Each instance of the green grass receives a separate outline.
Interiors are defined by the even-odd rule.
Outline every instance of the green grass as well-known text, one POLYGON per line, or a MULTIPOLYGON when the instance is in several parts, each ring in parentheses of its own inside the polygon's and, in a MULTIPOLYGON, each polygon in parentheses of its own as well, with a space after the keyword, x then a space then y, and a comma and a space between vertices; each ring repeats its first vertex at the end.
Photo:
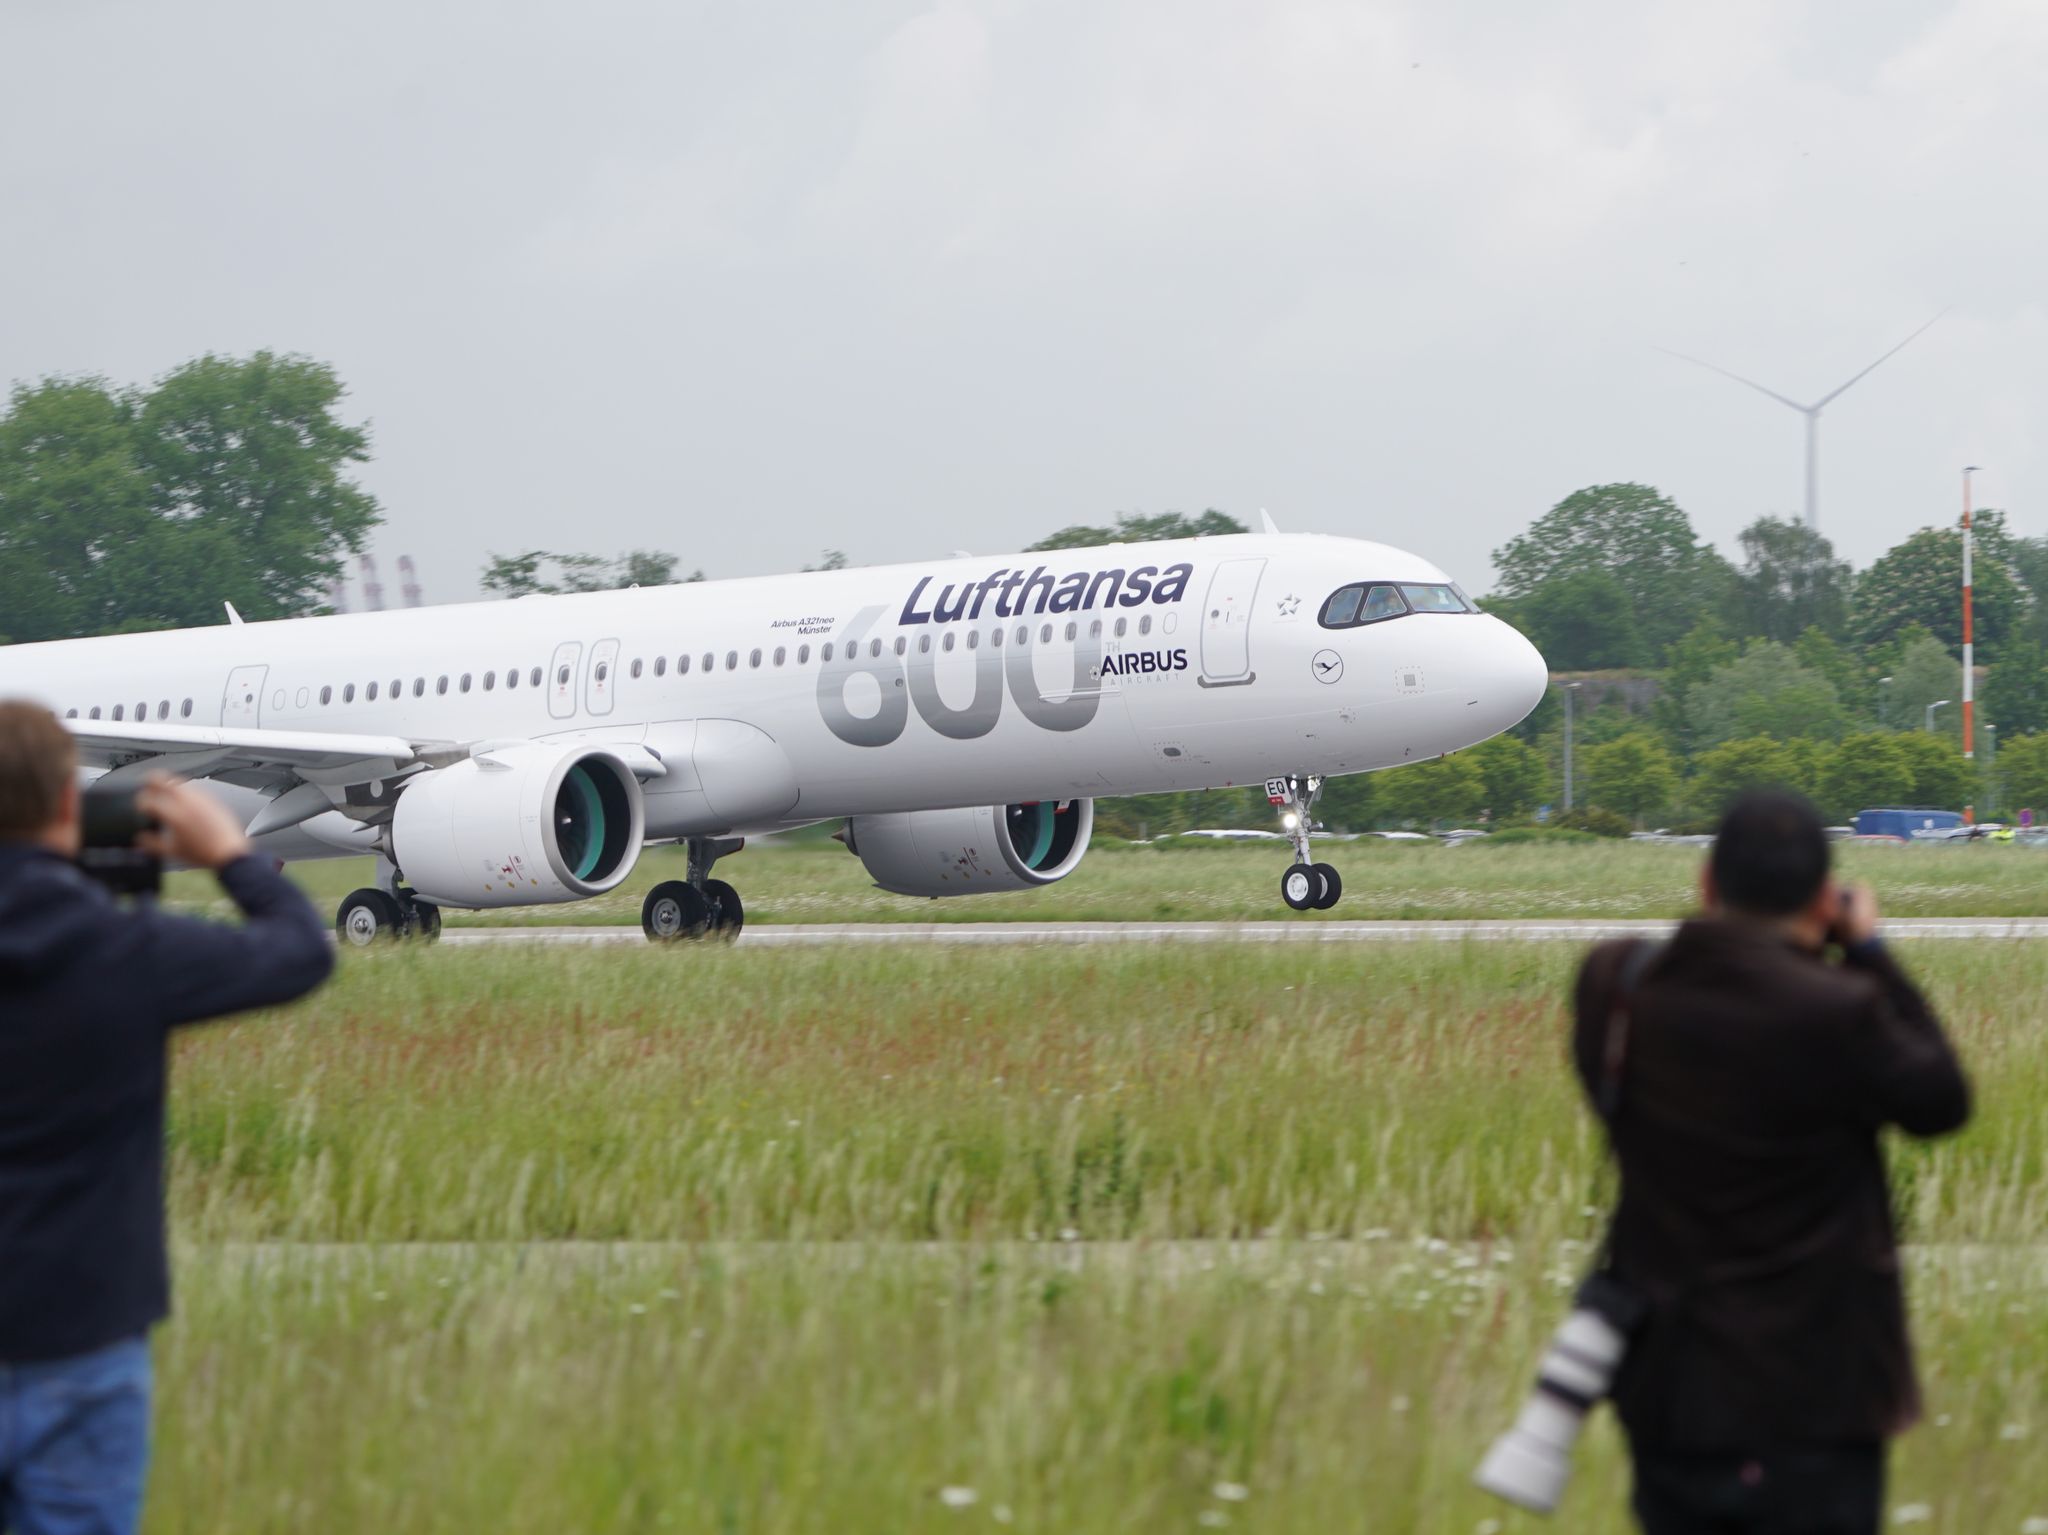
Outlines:
MULTIPOLYGON (((1232 946, 922 950, 404 950, 345 955, 336 983, 300 1009, 182 1035, 175 1046, 169 1168, 180 1309, 160 1340, 160 1412, 150 1529, 940 1531, 1029 1530, 1475 1531, 1541 1528, 1468 1490, 1471 1464, 1510 1412, 1585 1254, 1608 1178, 1561 1059, 1568 946, 1414 944, 1290 952, 1232 946)), ((1893 1148, 1931 1411, 1948 1418, 1905 1441, 1893 1501, 1930 1506, 1930 1530, 2011 1530, 2048 1511, 2047 1368, 2048 953, 2033 945, 1924 943, 1910 955, 1952 1023, 1981 1090, 1978 1121, 1951 1141, 1893 1148)), ((1603 1418, 1561 1529, 1619 1533, 1625 1469, 1603 1418)))
MULTIPOLYGON (((1321 852, 1345 877, 1345 898, 1331 913, 1289 914, 1279 902, 1278 883, 1289 856, 1281 844, 1152 847, 1113 845, 1094 848, 1072 877, 1039 891, 938 900, 911 899, 876 890, 859 861, 833 843, 762 844, 719 864, 717 874, 741 890, 749 923, 1034 921, 1039 920, 1287 920, 1480 918, 1675 917, 1693 905, 1702 853, 1696 848, 1611 842, 1472 844, 1457 848, 1372 841, 1324 844, 1321 852)), ((2048 915, 2048 852, 2024 847, 1981 844, 1955 847, 1848 848, 1840 854, 1843 872, 1876 885, 1886 910, 1900 916, 2048 915)), ((631 879, 609 896, 581 903, 449 916, 452 924, 637 925, 644 893, 657 881, 683 877, 683 855, 672 847, 646 852, 631 879)), ((372 876, 368 860, 295 865, 294 872, 326 912, 372 876)), ((223 909, 216 887, 204 876, 173 877, 171 898, 195 908, 223 909)))

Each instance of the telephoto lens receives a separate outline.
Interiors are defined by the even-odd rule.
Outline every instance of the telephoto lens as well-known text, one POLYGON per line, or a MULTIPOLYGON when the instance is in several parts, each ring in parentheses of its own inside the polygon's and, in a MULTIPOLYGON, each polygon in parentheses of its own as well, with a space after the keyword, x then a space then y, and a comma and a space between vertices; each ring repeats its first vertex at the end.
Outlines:
POLYGON ((1608 1394, 1643 1308, 1639 1300, 1605 1274, 1596 1274, 1580 1287, 1574 1309, 1553 1336, 1540 1365, 1538 1379, 1512 1427, 1495 1441, 1475 1476, 1477 1486, 1534 1513, 1553 1513, 1570 1478, 1571 1456, 1591 1407, 1608 1394))
POLYGON ((134 788, 88 786, 81 795, 81 848, 77 862, 82 871, 116 895, 153 896, 160 893, 163 869, 161 859, 137 846, 141 833, 156 829, 156 823, 139 809, 134 788))

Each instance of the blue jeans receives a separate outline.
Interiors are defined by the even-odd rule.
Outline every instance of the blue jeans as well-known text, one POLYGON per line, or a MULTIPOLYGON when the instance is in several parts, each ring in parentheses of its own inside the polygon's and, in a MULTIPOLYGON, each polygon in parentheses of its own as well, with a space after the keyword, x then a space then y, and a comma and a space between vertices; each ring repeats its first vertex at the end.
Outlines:
POLYGON ((151 1403, 151 1360, 147 1338, 136 1337, 87 1354, 49 1362, 0 1366, 0 1535, 128 1535, 138 1523, 148 1459, 151 1403))

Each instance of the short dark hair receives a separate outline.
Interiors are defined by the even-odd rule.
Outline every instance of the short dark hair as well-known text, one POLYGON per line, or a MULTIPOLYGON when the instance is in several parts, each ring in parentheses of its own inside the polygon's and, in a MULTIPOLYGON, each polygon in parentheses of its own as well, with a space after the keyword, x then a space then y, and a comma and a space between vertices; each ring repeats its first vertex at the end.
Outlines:
POLYGON ((56 823, 62 810, 65 786, 74 780, 77 753, 71 736, 47 709, 31 703, 0 700, 0 839, 33 838, 56 823))
POLYGON ((1721 902, 1734 911, 1761 916, 1785 916, 1807 905, 1828 879, 1831 853, 1820 814, 1804 796, 1785 790, 1756 790, 1741 795, 1724 815, 1713 844, 1710 865, 1721 902))

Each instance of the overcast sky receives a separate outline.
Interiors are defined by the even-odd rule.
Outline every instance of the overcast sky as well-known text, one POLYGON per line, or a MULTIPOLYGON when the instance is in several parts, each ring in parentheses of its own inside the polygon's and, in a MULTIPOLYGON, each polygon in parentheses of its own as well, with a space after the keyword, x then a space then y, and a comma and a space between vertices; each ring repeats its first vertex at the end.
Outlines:
POLYGON ((1961 464, 2024 533, 2048 533, 2048 196, 2048 7, 2035 0, 1400 1, 996 0, 701 4, 0 0, 0 379, 83 372, 142 382, 203 351, 293 350, 332 362, 373 431, 380 555, 414 554, 430 601, 470 595, 486 550, 668 548, 716 576, 788 570, 835 546, 860 563, 1009 550, 1067 522, 1202 506, 1411 547, 1483 589, 1491 550, 1581 484, 1642 479, 1671 493, 1724 549, 1750 518, 1800 507, 1801 418, 1651 347, 1699 353, 1799 399, 1824 393, 1946 305, 1944 320, 1831 408, 1823 426, 1822 527, 1860 566, 1917 526, 1956 514, 1961 464))

